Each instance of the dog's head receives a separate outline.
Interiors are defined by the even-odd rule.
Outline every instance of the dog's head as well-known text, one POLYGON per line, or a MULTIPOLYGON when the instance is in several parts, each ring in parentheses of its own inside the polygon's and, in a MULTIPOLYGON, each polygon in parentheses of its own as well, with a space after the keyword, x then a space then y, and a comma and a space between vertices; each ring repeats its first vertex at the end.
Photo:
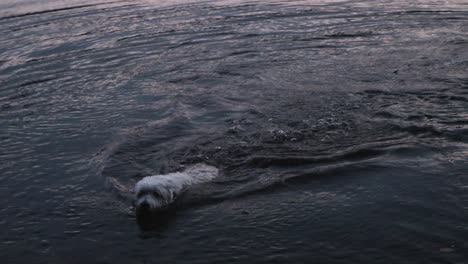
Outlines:
POLYGON ((164 199, 161 195, 161 194, 154 190, 150 190, 142 189, 136 193, 136 198, 135 207, 137 215, 155 213, 160 210, 167 205, 164 200, 164 199))
POLYGON ((170 185, 166 184, 164 178, 156 176, 150 176, 144 178, 135 185, 135 211, 137 219, 137 222, 142 229, 148 230, 165 225, 166 222, 173 217, 174 211, 171 204, 175 199, 175 194, 170 185))
POLYGON ((173 201, 174 201, 175 197, 174 193, 168 185, 164 182, 164 178, 154 176, 144 178, 135 185, 135 206, 137 217, 144 216, 153 215, 166 210, 173 201))

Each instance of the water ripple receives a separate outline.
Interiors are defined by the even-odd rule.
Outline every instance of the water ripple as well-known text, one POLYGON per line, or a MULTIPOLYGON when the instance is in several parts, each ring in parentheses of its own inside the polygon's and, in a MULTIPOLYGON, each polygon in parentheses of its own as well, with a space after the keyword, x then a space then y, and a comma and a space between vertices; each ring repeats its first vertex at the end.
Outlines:
POLYGON ((306 258, 325 263, 362 262, 381 263, 460 263, 466 260, 466 189, 467 125, 468 7, 464 1, 337 1, 312 0, 298 1, 120 1, 104 2, 7 0, 0 3, 0 169, 0 198, 5 204, 0 207, 2 258, 20 262, 114 262, 117 258, 124 262, 239 262, 258 263, 276 261, 301 264, 306 258), (135 181, 146 175, 173 171, 194 162, 206 162, 219 166, 224 176, 206 186, 190 189, 180 201, 184 209, 165 226, 148 234, 137 229, 130 202, 106 187, 106 179, 130 189, 135 181))

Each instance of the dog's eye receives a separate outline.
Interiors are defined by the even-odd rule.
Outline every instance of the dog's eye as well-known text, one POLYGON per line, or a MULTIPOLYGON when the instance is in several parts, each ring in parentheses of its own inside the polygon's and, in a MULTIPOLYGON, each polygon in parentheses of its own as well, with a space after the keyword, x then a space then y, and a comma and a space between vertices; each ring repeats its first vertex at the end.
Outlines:
POLYGON ((137 193, 137 198, 139 198, 147 194, 149 192, 145 191, 141 191, 137 193))
POLYGON ((160 193, 156 192, 152 192, 152 195, 157 198, 160 198, 161 197, 160 193))

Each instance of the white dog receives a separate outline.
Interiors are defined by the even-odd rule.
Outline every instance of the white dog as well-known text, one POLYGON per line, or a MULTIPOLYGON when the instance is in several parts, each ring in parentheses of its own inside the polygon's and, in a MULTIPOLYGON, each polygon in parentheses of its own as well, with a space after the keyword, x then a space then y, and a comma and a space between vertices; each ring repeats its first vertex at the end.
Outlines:
POLYGON ((175 201, 177 197, 189 187, 193 185, 210 181, 218 176, 219 170, 215 167, 204 164, 196 164, 188 167, 184 170, 180 172, 176 172, 162 175, 147 176, 136 183, 135 187, 136 201, 136 211, 137 217, 142 217, 162 211, 169 208, 171 204, 175 201))

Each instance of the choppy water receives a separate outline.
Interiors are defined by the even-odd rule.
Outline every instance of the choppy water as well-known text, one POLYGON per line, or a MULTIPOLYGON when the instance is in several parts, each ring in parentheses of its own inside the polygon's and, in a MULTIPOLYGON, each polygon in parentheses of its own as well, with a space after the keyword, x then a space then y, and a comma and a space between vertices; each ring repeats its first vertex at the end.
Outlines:
POLYGON ((464 1, 244 1, 121 1, 107 2, 7 0, 0 3, 0 201, 0 258, 6 263, 400 263, 466 263, 468 259, 468 113, 468 4, 464 1), (172 171, 197 161, 219 166, 223 177, 208 185, 190 190, 182 200, 185 207, 165 226, 151 233, 138 230, 129 202, 105 184, 109 178, 128 186, 145 175, 172 171))

